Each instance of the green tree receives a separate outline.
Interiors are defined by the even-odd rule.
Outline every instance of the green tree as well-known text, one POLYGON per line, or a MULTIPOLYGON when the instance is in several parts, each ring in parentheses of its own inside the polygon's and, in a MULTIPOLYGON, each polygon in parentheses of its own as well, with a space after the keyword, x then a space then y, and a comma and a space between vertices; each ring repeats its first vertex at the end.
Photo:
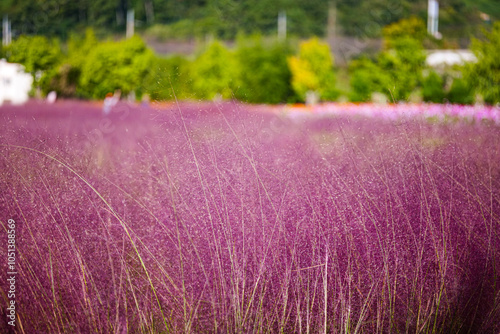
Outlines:
MULTIPOLYGON (((0 5, 0 13, 9 15, 15 34, 35 34, 58 37, 65 41, 73 31, 82 31, 88 27, 93 27, 99 36, 108 36, 114 33, 124 33, 127 10, 134 9, 138 30, 157 24, 169 26, 183 20, 182 29, 199 34, 211 33, 220 38, 233 39, 238 32, 272 34, 276 34, 276 19, 280 11, 286 11, 288 22, 288 34, 303 37, 324 36, 328 13, 328 8, 333 0, 174 0, 86 0, 82 1, 62 0, 1 0, 0 5)), ((343 34, 361 37, 380 37, 382 32, 382 27, 414 14, 425 21, 427 14, 427 1, 403 0, 336 0, 339 27, 343 34)), ((497 0, 440 0, 440 30, 445 37, 460 38, 476 32, 483 23, 479 15, 481 11, 488 14, 494 19, 500 18, 500 7, 497 0)), ((178 26, 174 30, 182 28, 178 26)))
POLYGON ((92 29, 87 29, 84 37, 73 33, 67 43, 67 51, 65 56, 58 66, 53 67, 47 71, 41 81, 41 86, 42 90, 45 94, 51 91, 56 91, 58 96, 69 97, 73 97, 77 95, 77 88, 79 83, 81 72, 89 54, 98 47, 98 42, 92 29))
POLYGON ((495 22, 490 32, 485 31, 483 40, 474 39, 471 48, 477 58, 477 62, 467 67, 465 71, 468 80, 484 98, 485 102, 492 104, 500 102, 500 22, 495 22))
POLYGON ((166 58, 155 57, 151 64, 151 69, 145 79, 142 91, 149 94, 152 100, 162 101, 169 100, 173 100, 175 97, 179 99, 193 98, 191 80, 189 71, 190 63, 188 60, 181 56, 174 56, 166 58))
POLYGON ((422 97, 425 102, 442 103, 445 97, 444 84, 442 77, 434 71, 430 71, 426 78, 423 79, 422 88, 422 97))
POLYGON ((499 4, 497 0, 465 0, 465 3, 471 7, 476 8, 482 12, 483 12, 489 15, 495 19, 500 19, 500 8, 499 4))
POLYGON ((103 42, 89 52, 81 68, 81 74, 79 79, 78 94, 84 97, 102 99, 106 94, 119 88, 124 94, 134 91, 140 90, 143 85, 143 81, 149 72, 154 55, 152 51, 148 49, 143 41, 138 37, 134 37, 130 39, 116 42, 103 42))
POLYGON ((44 73, 56 67, 62 59, 63 56, 59 42, 57 39, 49 39, 43 36, 22 36, 12 42, 9 46, 5 48, 5 53, 8 61, 24 65, 26 71, 33 75, 35 84, 38 84, 44 73))
POLYGON ((352 90, 349 97, 352 102, 367 102, 371 100, 373 92, 383 92, 387 95, 385 88, 389 86, 390 78, 387 72, 382 70, 377 62, 365 57, 351 61, 349 65, 350 79, 350 83, 352 90))
POLYGON ((473 104, 475 99, 474 94, 474 88, 467 83, 465 79, 458 77, 459 78, 454 78, 451 86, 449 91, 446 96, 447 100, 451 103, 464 104, 473 104))
POLYGON ((261 38, 258 37, 251 40, 240 41, 236 54, 240 70, 238 86, 235 92, 236 97, 241 100, 254 103, 276 103, 285 102, 294 94, 290 84, 291 74, 287 64, 287 57, 291 52, 287 44, 277 43, 269 47, 264 46, 261 38))
POLYGON ((213 99, 216 95, 220 95, 226 99, 232 98, 235 84, 239 71, 234 54, 230 51, 220 42, 215 41, 207 47, 205 51, 198 56, 192 65, 193 88, 198 98, 206 99, 213 99))
POLYGON ((291 56, 288 61, 292 77, 292 86, 298 96, 305 100, 306 93, 311 92, 317 92, 321 98, 325 100, 335 100, 338 96, 338 92, 335 87, 335 75, 333 69, 333 59, 328 44, 322 42, 317 37, 301 43, 298 56, 291 56))
POLYGON ((425 66, 425 61, 426 57, 421 42, 410 37, 402 37, 393 41, 395 55, 389 51, 382 54, 380 62, 383 69, 389 73, 391 77, 391 85, 385 88, 390 92, 390 98, 396 101, 407 100, 412 92, 421 84, 422 78, 422 71, 425 66), (384 60, 390 60, 387 62, 384 60))
POLYGON ((386 95, 389 100, 394 102, 399 101, 407 101, 413 91, 422 84, 422 72, 425 67, 425 53, 421 42, 408 36, 402 36, 391 41, 392 49, 384 51, 377 55, 376 59, 372 61, 366 59, 359 63, 354 62, 350 67, 352 79, 351 80, 351 86, 353 89, 352 98, 356 100, 365 100, 374 92, 380 92, 386 95))
POLYGON ((425 24, 423 20, 414 16, 399 21, 386 26, 383 29, 383 35, 385 43, 386 48, 393 48, 393 42, 401 38, 406 38, 404 37, 410 36, 418 41, 422 43, 427 36, 427 32, 425 24))

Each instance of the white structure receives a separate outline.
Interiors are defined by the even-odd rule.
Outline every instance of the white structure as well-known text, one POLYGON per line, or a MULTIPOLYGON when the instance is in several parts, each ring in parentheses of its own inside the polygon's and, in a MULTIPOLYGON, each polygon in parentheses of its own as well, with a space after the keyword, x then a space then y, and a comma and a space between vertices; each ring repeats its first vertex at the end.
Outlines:
POLYGON ((135 20, 135 13, 133 9, 127 11, 126 30, 126 37, 127 39, 131 38, 134 34, 135 20))
POLYGON ((33 78, 30 74, 25 73, 23 66, 19 64, 9 63, 4 59, 0 59, 0 106, 5 102, 9 102, 13 104, 24 104, 28 99, 28 94, 31 89, 33 78))
POLYGON ((442 35, 438 32, 439 10, 439 4, 437 0, 429 0, 428 3, 428 33, 436 38, 440 39, 442 35))
POLYGON ((466 63, 472 62, 476 62, 477 60, 474 54, 469 50, 430 50, 427 55, 426 62, 429 66, 434 67, 441 67, 457 65, 462 65, 466 63))
POLYGON ((11 24, 9 20, 7 15, 6 14, 3 18, 2 27, 2 44, 5 46, 9 45, 11 42, 11 24))
POLYGON ((282 41, 286 39, 287 31, 287 19, 286 12, 284 11, 280 11, 278 17, 278 38, 281 42, 282 41))

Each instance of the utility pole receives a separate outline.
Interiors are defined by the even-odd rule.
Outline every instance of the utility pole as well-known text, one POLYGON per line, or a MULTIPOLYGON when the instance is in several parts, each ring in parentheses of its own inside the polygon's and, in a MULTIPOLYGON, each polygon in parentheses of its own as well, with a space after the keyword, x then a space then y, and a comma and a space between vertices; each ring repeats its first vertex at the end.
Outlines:
POLYGON ((336 33, 337 23, 336 25, 337 17, 336 1, 332 0, 330 1, 329 2, 328 10, 327 31, 327 38, 329 42, 330 40, 334 41, 337 31, 336 33))
POLYGON ((134 34, 134 30, 135 18, 134 11, 135 10, 131 9, 127 11, 126 30, 126 37, 127 39, 131 38, 134 34))
POLYGON ((428 0, 428 22, 427 27, 428 33, 436 38, 441 38, 441 34, 438 31, 439 9, 439 4, 437 0, 428 0))
POLYGON ((332 53, 334 61, 338 63, 337 57, 339 49, 338 45, 337 30, 337 17, 336 0, 329 0, 328 5, 328 16, 326 34, 326 39, 332 53))
POLYGON ((10 44, 11 42, 11 26, 10 22, 8 18, 8 15, 4 15, 2 25, 2 42, 3 46, 6 46, 10 44))
POLYGON ((286 12, 284 11, 280 11, 278 15, 278 38, 281 42, 282 41, 286 40, 287 30, 287 21, 286 12))
POLYGON ((154 12, 153 1, 151 0, 145 0, 144 4, 145 8, 146 18, 148 24, 150 24, 154 23, 154 12))

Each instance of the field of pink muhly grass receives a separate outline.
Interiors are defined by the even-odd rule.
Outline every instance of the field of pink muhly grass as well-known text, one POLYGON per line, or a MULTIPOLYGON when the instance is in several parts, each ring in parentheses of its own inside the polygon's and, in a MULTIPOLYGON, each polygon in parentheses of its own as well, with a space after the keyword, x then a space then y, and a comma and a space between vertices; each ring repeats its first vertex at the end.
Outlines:
MULTIPOLYGON (((16 221, 16 333, 487 333, 500 332, 500 127, 495 119, 448 117, 428 121, 421 117, 376 117, 328 112, 299 112, 233 103, 189 104, 143 107, 120 104, 106 117, 99 106, 77 101, 64 101, 51 105, 33 102, 21 107, 7 106, 0 108, 0 190, 1 254, 6 254, 8 218, 16 221)), ((3 256, 0 268, 2 302, 0 332, 14 331, 7 318, 7 256, 3 256)), ((437 113, 439 108, 433 104, 428 112, 437 113)), ((383 116, 382 107, 371 106, 383 116)), ((483 113, 498 113, 490 108, 483 113)))

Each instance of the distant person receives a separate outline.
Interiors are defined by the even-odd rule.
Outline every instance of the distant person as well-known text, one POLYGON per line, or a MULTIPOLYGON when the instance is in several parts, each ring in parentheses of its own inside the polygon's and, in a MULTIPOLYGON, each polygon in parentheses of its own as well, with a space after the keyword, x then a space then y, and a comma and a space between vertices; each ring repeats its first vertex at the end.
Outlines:
POLYGON ((117 90, 116 89, 114 94, 111 93, 107 93, 103 103, 103 111, 105 115, 109 114, 114 106, 119 102, 121 94, 121 90, 117 90))
POLYGON ((50 91, 47 95, 46 101, 48 102, 46 103, 52 104, 56 102, 57 98, 57 93, 54 91, 50 91))
POLYGON ((105 115, 109 114, 113 106, 113 94, 111 93, 107 93, 103 103, 103 111, 105 115))

